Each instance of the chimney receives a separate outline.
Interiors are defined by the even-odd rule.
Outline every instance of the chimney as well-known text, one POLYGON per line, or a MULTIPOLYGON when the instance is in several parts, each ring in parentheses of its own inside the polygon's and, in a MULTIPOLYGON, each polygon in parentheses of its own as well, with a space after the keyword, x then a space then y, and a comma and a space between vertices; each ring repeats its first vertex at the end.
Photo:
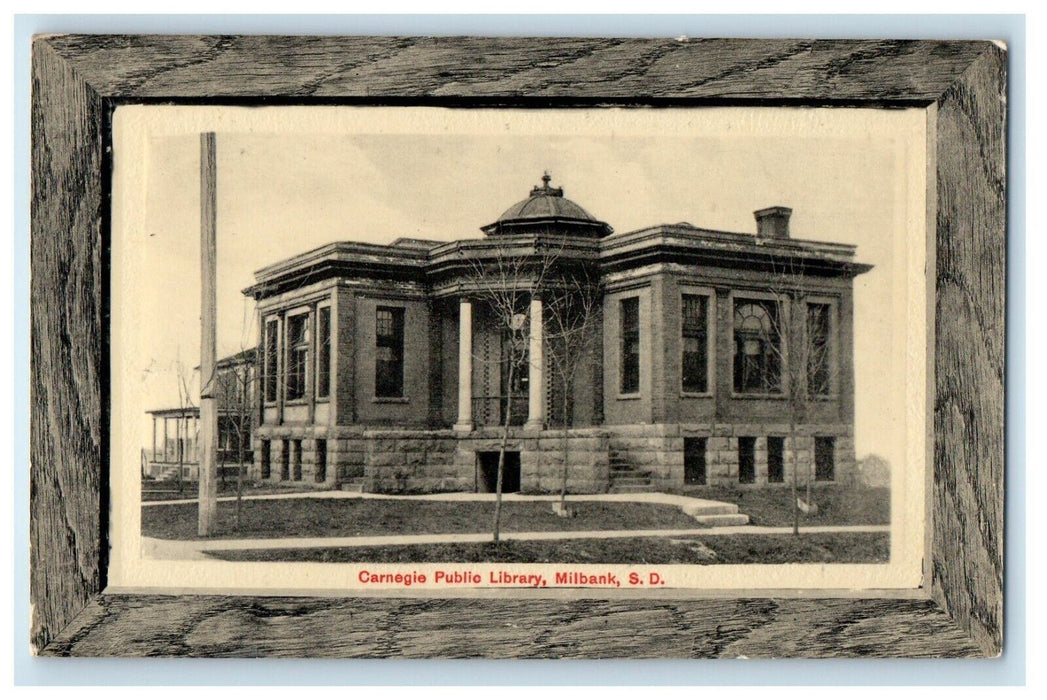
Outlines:
POLYGON ((757 223, 757 237, 767 239, 789 239, 789 220, 792 212, 790 208, 782 206, 774 206, 753 212, 757 223))

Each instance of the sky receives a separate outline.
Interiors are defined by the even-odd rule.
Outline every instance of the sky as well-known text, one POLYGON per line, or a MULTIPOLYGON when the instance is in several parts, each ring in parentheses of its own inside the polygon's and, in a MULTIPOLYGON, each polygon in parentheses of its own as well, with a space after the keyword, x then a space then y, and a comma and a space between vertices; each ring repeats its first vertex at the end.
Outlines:
POLYGON ((336 240, 388 243, 400 236, 445 240, 481 237, 480 228, 527 195, 546 170, 567 196, 620 233, 660 223, 688 222, 704 228, 755 233, 753 211, 776 204, 792 207, 792 237, 857 244, 857 260, 876 267, 855 282, 856 450, 859 456, 876 452, 896 464, 905 457, 898 439, 907 410, 903 374, 907 336, 903 329, 912 284, 922 290, 925 281, 911 279, 913 252, 923 235, 922 171, 924 114, 920 110, 762 109, 469 110, 359 107, 231 108, 137 106, 119 108, 115 119, 113 276, 114 304, 114 377, 119 376, 124 412, 144 446, 151 440, 147 409, 177 406, 179 375, 199 364, 199 131, 216 130, 218 170, 218 350, 221 357, 257 343, 252 302, 241 294, 259 268, 336 240))

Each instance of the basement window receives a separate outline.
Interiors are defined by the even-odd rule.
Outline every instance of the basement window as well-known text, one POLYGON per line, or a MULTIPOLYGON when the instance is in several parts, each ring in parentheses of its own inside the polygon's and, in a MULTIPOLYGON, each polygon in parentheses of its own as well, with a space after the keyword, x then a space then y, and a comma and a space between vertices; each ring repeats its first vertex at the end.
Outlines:
POLYGON ((751 484, 755 483, 756 470, 755 469, 755 437, 738 437, 738 444, 739 472, 739 482, 743 484, 751 484))
POLYGON ((816 481, 834 481, 835 477, 835 439, 832 437, 815 437, 815 477, 816 481))

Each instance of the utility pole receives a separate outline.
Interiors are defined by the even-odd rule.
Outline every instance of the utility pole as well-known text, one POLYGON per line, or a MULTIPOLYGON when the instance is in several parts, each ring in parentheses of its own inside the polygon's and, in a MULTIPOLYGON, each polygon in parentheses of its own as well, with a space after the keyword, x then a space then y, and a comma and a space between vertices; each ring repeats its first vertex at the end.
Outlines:
POLYGON ((198 501, 199 509, 198 532, 201 537, 214 534, 217 506, 216 441, 218 427, 215 395, 216 337, 216 216, 217 182, 216 136, 214 132, 201 133, 201 372, 200 430, 199 445, 198 501))

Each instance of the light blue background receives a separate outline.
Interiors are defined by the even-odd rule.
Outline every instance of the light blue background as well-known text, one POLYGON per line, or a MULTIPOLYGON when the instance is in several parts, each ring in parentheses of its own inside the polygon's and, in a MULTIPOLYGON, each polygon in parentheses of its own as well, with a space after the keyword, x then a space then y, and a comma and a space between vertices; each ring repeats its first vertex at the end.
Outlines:
POLYGON ((209 684, 297 685, 302 684, 489 684, 770 685, 774 684, 933 685, 1024 684, 1025 677, 1025 357, 1025 18, 1021 15, 859 15, 509 16, 324 16, 78 15, 64 16, 24 15, 15 17, 14 183, 15 337, 14 604, 15 683, 20 684, 190 685, 209 684), (815 37, 822 38, 1001 39, 1009 46, 1008 244, 1007 469, 1005 640, 1003 658, 990 660, 693 661, 393 661, 118 659, 42 659, 29 656, 28 552, 29 168, 30 43, 33 33, 95 33, 314 34, 566 36, 815 37))

